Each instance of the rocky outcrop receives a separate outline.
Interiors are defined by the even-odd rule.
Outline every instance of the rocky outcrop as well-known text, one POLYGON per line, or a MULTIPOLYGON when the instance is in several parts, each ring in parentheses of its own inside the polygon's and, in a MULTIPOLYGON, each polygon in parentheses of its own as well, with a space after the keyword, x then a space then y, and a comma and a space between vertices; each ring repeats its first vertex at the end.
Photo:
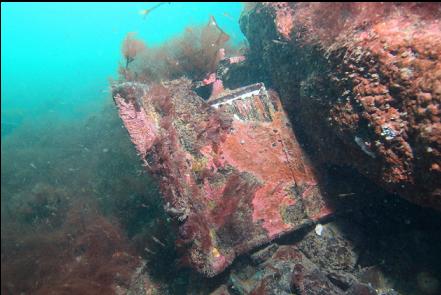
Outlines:
POLYGON ((397 291, 384 285, 384 279, 380 270, 371 268, 359 268, 357 264, 359 260, 359 253, 353 249, 357 245, 346 237, 334 222, 324 226, 318 225, 315 229, 304 235, 300 241, 284 245, 273 243, 250 254, 248 259, 244 259, 234 264, 229 274, 228 281, 211 294, 288 294, 311 295, 323 294, 342 295, 400 295, 397 291), (369 283, 365 278, 368 273, 370 277, 369 283))
MULTIPOLYGON (((328 164, 349 165, 389 191, 400 195, 415 203, 441 210, 441 123, 440 112, 441 90, 441 12, 439 4, 349 3, 272 3, 256 5, 241 16, 241 27, 249 42, 250 48, 246 61, 253 70, 246 71, 260 74, 259 78, 278 91, 294 125, 296 133, 308 147, 308 151, 319 163, 328 164)), ((237 83, 237 76, 232 75, 231 83, 237 83)))

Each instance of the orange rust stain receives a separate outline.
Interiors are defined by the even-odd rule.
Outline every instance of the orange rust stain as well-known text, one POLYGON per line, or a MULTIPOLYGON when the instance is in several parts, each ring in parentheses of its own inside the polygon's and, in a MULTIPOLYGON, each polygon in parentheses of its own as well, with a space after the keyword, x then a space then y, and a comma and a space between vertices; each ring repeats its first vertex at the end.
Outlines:
POLYGON ((272 237, 288 229, 293 226, 284 222, 280 211, 288 206, 295 204, 295 199, 293 199, 289 190, 292 185, 297 184, 309 183, 314 184, 315 180, 311 170, 303 164, 304 158, 291 130, 285 124, 284 114, 276 111, 274 121, 270 123, 244 123, 240 121, 234 121, 232 127, 235 130, 228 134, 222 145, 223 155, 226 161, 239 170, 251 172, 262 181, 263 186, 257 190, 253 199, 253 222, 263 220, 263 227, 268 231, 268 235, 272 237))
POLYGON ((263 220, 263 226, 267 231, 270 238, 271 238, 282 232, 291 228, 290 224, 285 223, 281 215, 281 208, 291 205, 294 205, 296 201, 288 194, 289 186, 293 183, 285 183, 285 185, 279 187, 272 182, 268 182, 266 185, 257 191, 253 200, 253 221, 263 220))

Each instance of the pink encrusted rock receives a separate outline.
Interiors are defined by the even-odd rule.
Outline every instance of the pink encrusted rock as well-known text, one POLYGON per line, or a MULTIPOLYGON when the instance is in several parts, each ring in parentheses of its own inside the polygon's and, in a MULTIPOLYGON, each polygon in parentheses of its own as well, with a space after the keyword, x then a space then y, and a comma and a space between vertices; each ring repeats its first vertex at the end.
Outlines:
POLYGON ((261 83, 232 91, 228 94, 207 103, 193 92, 189 80, 180 79, 149 87, 136 84, 147 91, 127 91, 127 84, 114 87, 115 102, 120 110, 121 117, 134 143, 147 154, 140 153, 145 161, 150 172, 156 175, 160 183, 166 210, 180 224, 177 244, 183 255, 181 262, 208 276, 214 276, 230 265, 236 256, 273 239, 329 215, 332 211, 320 192, 314 170, 296 140, 278 97, 274 92, 268 92, 261 83), (133 111, 139 109, 145 115, 138 114, 134 123, 133 111), (136 93, 140 96, 126 98, 127 93, 136 93))
POLYGON ((304 133, 305 144, 311 147, 308 151, 317 164, 350 166, 388 191, 399 195, 417 204, 441 210, 441 119, 440 115, 441 87, 441 9, 440 3, 334 2, 282 2, 259 4, 241 16, 241 27, 250 44, 248 63, 258 69, 278 92, 296 127, 304 133))
MULTIPOLYGON (((114 100, 118 108, 119 115, 123 122, 125 127, 129 132, 130 137, 136 148, 141 158, 145 159, 147 152, 151 149, 152 145, 156 138, 157 127, 153 122, 152 118, 149 118, 142 106, 138 105, 136 102, 130 101, 122 97, 119 93, 114 96, 114 100)), ((126 97, 130 97, 128 93, 133 92, 135 89, 144 92, 147 88, 143 89, 140 85, 133 83, 127 83, 123 86, 128 92, 124 93, 126 97)), ((136 95, 140 95, 138 92, 136 95)))
POLYGON ((271 2, 267 4, 275 8, 276 17, 275 15, 275 23, 277 27, 277 29, 280 33, 285 39, 291 39, 290 35, 294 27, 294 12, 288 2, 277 2, 271 3, 271 2))

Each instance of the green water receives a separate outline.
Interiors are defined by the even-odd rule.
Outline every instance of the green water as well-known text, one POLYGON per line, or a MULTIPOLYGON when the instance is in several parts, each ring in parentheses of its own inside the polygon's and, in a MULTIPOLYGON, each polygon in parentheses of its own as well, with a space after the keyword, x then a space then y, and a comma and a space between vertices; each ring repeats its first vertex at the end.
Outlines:
POLYGON ((158 45, 182 32, 187 26, 207 23, 210 15, 215 16, 218 23, 231 37, 233 42, 240 42, 244 38, 238 26, 238 19, 243 5, 236 3, 172 3, 162 5, 144 18, 139 12, 155 5, 149 3, 111 3, 103 4, 95 3, 85 4, 63 3, 24 3, 20 4, 2 3, 1 61, 2 113, 2 136, 5 124, 12 126, 24 120, 34 124, 42 121, 41 116, 75 119, 97 110, 108 98, 108 77, 116 77, 117 63, 121 58, 121 43, 127 32, 134 32, 150 46, 158 45))
POLYGON ((108 290, 101 288, 103 277, 135 270, 129 262, 119 263, 113 254, 121 252, 144 256, 154 253, 156 258, 149 260, 154 277, 160 282, 170 281, 170 286, 163 292, 182 293, 188 280, 183 272, 176 275, 170 266, 174 261, 173 243, 174 237, 164 215, 156 184, 143 170, 115 108, 109 92, 109 78, 117 78, 118 62, 124 62, 121 52, 122 41, 128 32, 133 32, 149 46, 157 46, 183 32, 186 27, 206 24, 212 14, 235 45, 244 40, 238 24, 242 3, 165 3, 143 18, 139 11, 153 7, 154 3, 1 3, 1 146, 2 294, 108 294, 108 290), (79 260, 93 252, 92 261, 85 266, 79 266, 70 273, 62 267, 75 259, 79 260), (168 246, 164 248, 149 238, 154 234, 168 246))

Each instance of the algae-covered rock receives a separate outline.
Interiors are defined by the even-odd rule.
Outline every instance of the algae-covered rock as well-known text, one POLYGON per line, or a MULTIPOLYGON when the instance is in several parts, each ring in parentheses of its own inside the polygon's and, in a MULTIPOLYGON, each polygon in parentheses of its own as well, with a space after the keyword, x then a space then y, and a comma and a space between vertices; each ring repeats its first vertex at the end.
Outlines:
POLYGON ((250 67, 264 76, 279 93, 297 132, 309 145, 308 151, 323 163, 328 164, 350 165, 389 191, 397 193, 415 203, 441 209, 441 123, 440 114, 441 88, 441 14, 440 5, 433 3, 407 4, 381 3, 272 3, 258 5, 241 16, 241 28, 249 40, 250 51, 247 57, 250 67))

